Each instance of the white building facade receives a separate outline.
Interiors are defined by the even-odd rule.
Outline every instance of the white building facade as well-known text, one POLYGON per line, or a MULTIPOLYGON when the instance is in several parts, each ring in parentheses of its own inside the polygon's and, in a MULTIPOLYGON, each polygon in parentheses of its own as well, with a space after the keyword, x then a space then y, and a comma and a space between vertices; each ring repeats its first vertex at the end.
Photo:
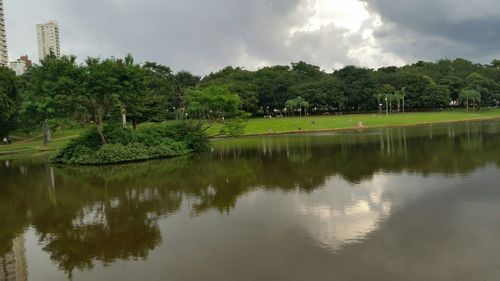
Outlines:
POLYGON ((58 25, 56 21, 50 21, 45 24, 38 24, 37 27, 38 49, 39 59, 42 60, 52 52, 56 57, 60 57, 59 29, 58 25))
POLYGON ((3 0, 0 0, 0 66, 8 66, 8 60, 9 62, 8 53, 7 43, 6 30, 4 16, 3 0))
POLYGON ((9 68, 17 73, 15 74, 19 76, 20 76, 24 74, 31 69, 32 66, 32 62, 27 55, 24 55, 15 61, 11 61, 9 64, 9 68))
POLYGON ((23 61, 19 60, 17 61, 13 61, 9 63, 9 68, 15 72, 17 76, 20 76, 27 72, 27 66, 25 62, 23 61))

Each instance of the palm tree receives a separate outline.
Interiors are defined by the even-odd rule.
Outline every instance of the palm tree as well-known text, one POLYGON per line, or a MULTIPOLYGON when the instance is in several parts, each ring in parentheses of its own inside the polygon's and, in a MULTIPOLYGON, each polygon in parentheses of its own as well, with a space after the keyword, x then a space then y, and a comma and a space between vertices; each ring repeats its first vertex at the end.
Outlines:
POLYGON ((469 112, 469 102, 473 101, 473 110, 475 109, 475 105, 476 103, 480 103, 481 99, 481 95, 478 91, 471 89, 467 89, 467 88, 463 90, 462 90, 459 95, 459 100, 463 102, 465 101, 466 107, 467 112, 469 112))
POLYGON ((304 108, 304 116, 307 116, 308 109, 310 105, 309 102, 300 96, 297 97, 297 98, 290 100, 286 101, 285 106, 288 109, 295 113, 295 110, 298 109, 301 117, 302 117, 302 111, 304 108))
POLYGON ((287 109, 288 111, 289 109, 292 114, 292 116, 295 116, 295 111, 298 106, 296 101, 297 100, 293 99, 291 100, 286 101, 285 106, 287 109))
POLYGON ((401 103, 403 100, 403 113, 404 111, 404 95, 402 91, 396 91, 392 96, 392 100, 396 101, 397 107, 397 113, 400 113, 401 107, 401 103))

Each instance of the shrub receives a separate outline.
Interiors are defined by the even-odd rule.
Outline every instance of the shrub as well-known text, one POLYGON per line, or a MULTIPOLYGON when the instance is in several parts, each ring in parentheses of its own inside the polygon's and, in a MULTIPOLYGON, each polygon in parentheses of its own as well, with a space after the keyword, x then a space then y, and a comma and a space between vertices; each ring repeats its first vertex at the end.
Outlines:
POLYGON ((224 122, 223 125, 222 130, 221 128, 220 133, 224 135, 228 135, 232 137, 235 137, 240 136, 244 134, 247 121, 246 119, 240 118, 235 118, 237 119, 232 119, 224 122))
POLYGON ((204 132, 202 125, 198 123, 186 122, 175 122, 177 123, 159 124, 146 124, 135 130, 118 126, 106 126, 104 129, 104 134, 107 144, 101 145, 99 134, 95 128, 89 130, 84 133, 77 139, 68 144, 65 148, 52 159, 52 162, 59 163, 77 165, 90 165, 120 163, 178 156, 192 152, 202 151, 208 147, 208 139, 204 132))

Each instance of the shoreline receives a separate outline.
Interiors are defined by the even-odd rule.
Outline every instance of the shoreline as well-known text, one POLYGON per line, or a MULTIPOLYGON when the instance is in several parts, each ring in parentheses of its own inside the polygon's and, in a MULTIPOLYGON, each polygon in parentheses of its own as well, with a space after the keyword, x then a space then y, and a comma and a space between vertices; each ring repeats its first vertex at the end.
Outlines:
POLYGON ((248 134, 244 134, 240 136, 233 137, 229 136, 218 136, 211 138, 211 141, 220 141, 234 139, 238 139, 256 137, 276 136, 285 135, 296 135, 314 133, 323 133, 345 131, 361 131, 368 129, 393 128, 412 127, 429 125, 438 124, 450 124, 459 123, 476 122, 496 120, 500 120, 500 116, 493 117, 488 117, 480 118, 466 119, 443 121, 427 122, 407 124, 392 125, 370 126, 365 126, 362 128, 355 127, 339 128, 322 129, 310 130, 300 130, 279 132, 267 133, 248 134))
MULTIPOLYGON (((495 116, 489 116, 440 121, 427 121, 403 124, 371 125, 364 125, 362 129, 356 126, 337 128, 309 129, 284 131, 268 133, 250 133, 234 137, 228 136, 218 136, 210 137, 210 142, 215 142, 227 140, 232 140, 256 137, 268 137, 272 136, 295 135, 317 133, 340 132, 346 131, 361 132, 370 129, 388 128, 411 127, 437 124, 448 124, 500 120, 500 115, 495 116)), ((14 159, 19 157, 51 154, 60 150, 65 145, 56 145, 45 147, 35 146, 31 143, 28 143, 26 147, 16 147, 11 150, 5 149, 4 151, 0 150, 0 160, 14 159)), ((77 135, 63 137, 56 139, 59 141, 69 140, 77 135)), ((314 117, 306 117, 310 119, 314 117)), ((321 118, 322 116, 317 116, 321 118)))

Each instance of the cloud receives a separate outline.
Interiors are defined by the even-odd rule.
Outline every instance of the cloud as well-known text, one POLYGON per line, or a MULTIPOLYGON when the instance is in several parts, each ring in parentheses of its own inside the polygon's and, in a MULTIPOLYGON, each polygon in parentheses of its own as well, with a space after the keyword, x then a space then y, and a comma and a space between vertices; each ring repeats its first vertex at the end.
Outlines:
MULTIPOLYGON (((27 52, 32 58, 37 59, 35 24, 54 19, 59 22, 61 30, 61 45, 63 53, 76 55, 82 60, 88 56, 122 56, 131 52, 138 61, 155 61, 172 67, 176 70, 189 70, 199 74, 205 74, 228 65, 242 66, 251 69, 274 64, 286 64, 300 60, 316 64, 329 71, 350 64, 372 67, 405 63, 416 58, 439 58, 446 55, 478 54, 474 45, 470 45, 471 39, 481 40, 483 48, 493 52, 498 39, 497 30, 479 35, 474 28, 464 29, 463 24, 477 21, 476 29, 485 23, 481 17, 488 13, 493 22, 497 12, 489 9, 500 5, 488 0, 490 6, 481 4, 477 10, 471 11, 457 7, 447 14, 445 21, 449 27, 438 32, 433 27, 441 21, 433 18, 439 18, 440 8, 432 13, 425 13, 422 7, 435 3, 428 0, 417 2, 405 0, 389 5, 380 0, 366 2, 358 0, 151 0, 146 2, 138 0, 89 0, 85 1, 35 0, 16 1, 5 0, 9 49, 12 59, 27 52), (413 11, 422 11, 420 17, 414 15, 413 11)), ((469 2, 459 1, 465 5, 469 2)))
POLYGON ((417 1, 407 0, 393 1, 371 0, 366 2, 371 13, 379 15, 383 24, 374 34, 375 38, 386 52, 395 54, 410 60, 433 60, 448 57, 464 57, 469 59, 487 62, 499 54, 498 47, 500 43, 500 2, 493 0, 472 1, 468 0, 425 0, 417 1))

